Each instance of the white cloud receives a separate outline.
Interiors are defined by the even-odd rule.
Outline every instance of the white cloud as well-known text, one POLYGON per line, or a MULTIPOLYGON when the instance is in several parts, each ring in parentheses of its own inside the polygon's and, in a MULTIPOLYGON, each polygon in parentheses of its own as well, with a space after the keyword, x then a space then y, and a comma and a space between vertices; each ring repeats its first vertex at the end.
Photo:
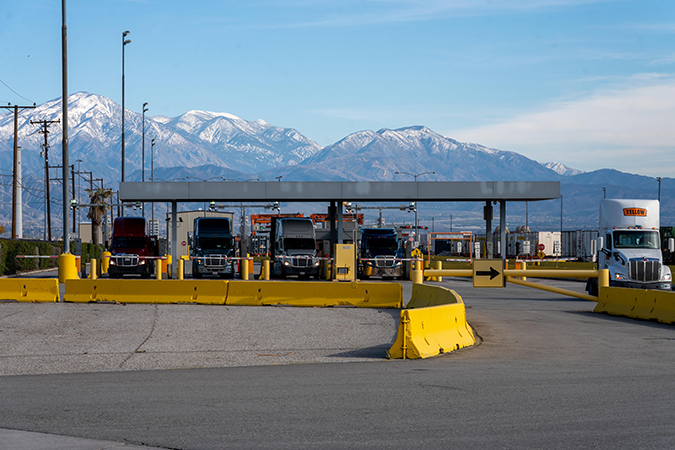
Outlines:
POLYGON ((447 131, 443 133, 457 140, 474 142, 504 150, 511 150, 541 161, 559 161, 571 167, 587 170, 610 168, 639 174, 672 176, 675 171, 675 80, 652 74, 633 77, 623 85, 599 91, 584 98, 553 103, 538 111, 522 114, 493 125, 488 125, 472 129, 447 131))

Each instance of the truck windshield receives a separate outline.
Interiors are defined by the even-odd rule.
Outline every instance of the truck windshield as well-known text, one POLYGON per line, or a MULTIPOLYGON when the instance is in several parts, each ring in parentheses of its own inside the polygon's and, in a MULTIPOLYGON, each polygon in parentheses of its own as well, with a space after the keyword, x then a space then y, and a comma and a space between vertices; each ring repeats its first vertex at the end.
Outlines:
POLYGON ((316 245, 314 239, 300 238, 284 238, 284 250, 315 250, 316 245))
POLYGON ((146 241, 146 237, 113 237, 112 242, 112 248, 141 248, 145 247, 146 241))
POLYGON ((231 247, 229 239, 220 238, 204 237, 200 237, 198 243, 200 250, 221 250, 226 253, 231 247))
POLYGON ((398 247, 396 239, 381 239, 367 239, 366 243, 368 250, 370 250, 373 255, 391 254, 395 253, 398 247))
POLYGON ((613 232, 614 248, 630 248, 653 249, 658 249, 659 247, 658 231, 646 230, 623 230, 619 231, 617 230, 613 232))

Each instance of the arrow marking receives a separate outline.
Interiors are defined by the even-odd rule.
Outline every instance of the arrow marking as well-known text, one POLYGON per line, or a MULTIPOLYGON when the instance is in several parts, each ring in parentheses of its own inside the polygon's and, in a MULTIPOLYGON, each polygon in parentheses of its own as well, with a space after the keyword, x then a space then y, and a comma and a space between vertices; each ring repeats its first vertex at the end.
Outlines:
POLYGON ((476 275, 479 276, 490 276, 490 280, 492 280, 496 277, 500 275, 500 272, 493 267, 490 267, 490 271, 476 271, 476 275))

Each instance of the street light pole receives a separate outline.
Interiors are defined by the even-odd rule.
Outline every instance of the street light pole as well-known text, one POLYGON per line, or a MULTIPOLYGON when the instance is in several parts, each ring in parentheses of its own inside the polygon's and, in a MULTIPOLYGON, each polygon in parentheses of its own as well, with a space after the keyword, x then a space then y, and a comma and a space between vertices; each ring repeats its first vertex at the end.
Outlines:
POLYGON ((661 191, 661 177, 656 177, 656 178, 658 182, 658 200, 660 203, 661 191))
MULTIPOLYGON (((150 181, 154 183, 154 152, 155 140, 154 137, 151 141, 151 176, 150 181)), ((151 213, 151 217, 154 222, 154 202, 152 202, 151 205, 152 212, 151 213)))
MULTIPOLYGON (((149 109, 145 107, 149 104, 144 101, 142 109, 142 182, 145 182, 145 176, 144 178, 145 170, 145 152, 144 148, 145 138, 145 113, 149 109)), ((141 207, 142 217, 145 217, 144 210, 144 202, 142 202, 141 207)))
POLYGON ((62 0, 62 164, 63 208, 63 253, 70 254, 70 249, 69 218, 68 209, 69 205, 68 192, 68 172, 69 152, 68 129, 68 93, 67 70, 67 35, 66 12, 66 0, 62 0))
MULTIPOLYGON (((419 227, 417 217, 417 205, 415 202, 415 240, 417 245, 419 245, 419 227)), ((417 177, 420 176, 427 174, 436 174, 436 172, 434 171, 423 172, 418 174, 414 174, 407 172, 400 172, 398 171, 394 173, 397 174, 401 174, 408 175, 414 177, 414 181, 417 182, 417 177)))
MULTIPOLYGON (((127 30, 122 33, 122 121, 121 154, 121 182, 125 182, 125 46, 132 41, 125 37, 131 33, 127 30)), ((124 215, 124 208, 122 205, 121 214, 124 215)))

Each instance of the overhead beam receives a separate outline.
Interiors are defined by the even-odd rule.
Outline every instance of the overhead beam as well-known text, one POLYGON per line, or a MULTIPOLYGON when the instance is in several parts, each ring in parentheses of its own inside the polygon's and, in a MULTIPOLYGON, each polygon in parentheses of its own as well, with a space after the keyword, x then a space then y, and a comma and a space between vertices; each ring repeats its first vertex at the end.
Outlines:
POLYGON ((157 202, 252 201, 264 202, 281 201, 323 202, 338 201, 384 202, 389 201, 505 201, 532 201, 556 199, 560 198, 560 183, 556 181, 455 182, 280 182, 183 182, 128 182, 120 183, 120 200, 126 202, 153 201, 157 202))

